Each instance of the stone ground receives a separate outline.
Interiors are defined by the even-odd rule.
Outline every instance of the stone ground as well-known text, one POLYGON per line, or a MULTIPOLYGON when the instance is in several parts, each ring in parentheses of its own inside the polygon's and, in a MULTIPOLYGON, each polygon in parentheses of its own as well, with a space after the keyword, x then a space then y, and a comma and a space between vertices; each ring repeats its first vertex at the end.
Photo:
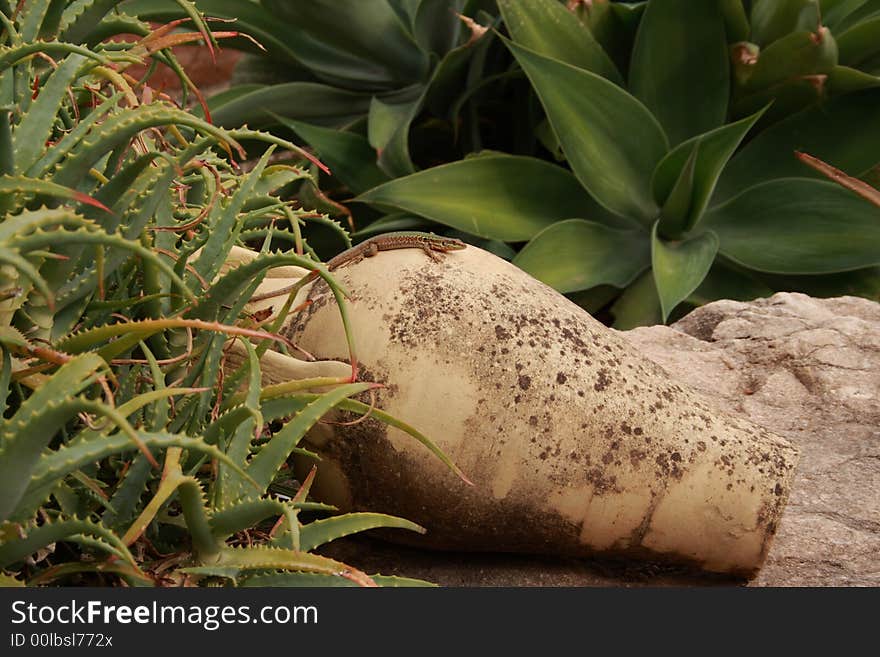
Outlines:
MULTIPOLYGON (((749 584, 755 586, 880 586, 880 304, 857 298, 814 299, 800 294, 781 293, 752 302, 719 301, 699 308, 672 326, 643 327, 623 334, 638 347, 675 376, 714 399, 720 408, 739 414, 788 438, 801 449, 801 459, 789 503, 763 570, 749 584)), ((328 552, 368 571, 422 578, 447 586, 610 586, 746 584, 659 565, 510 555, 426 552, 363 538, 335 543, 328 552)))

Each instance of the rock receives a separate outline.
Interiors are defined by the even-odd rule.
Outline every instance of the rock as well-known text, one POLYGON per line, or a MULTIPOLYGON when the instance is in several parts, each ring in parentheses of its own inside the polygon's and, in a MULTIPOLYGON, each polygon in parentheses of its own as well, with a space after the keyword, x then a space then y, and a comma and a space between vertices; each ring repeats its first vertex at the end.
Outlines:
POLYGON ((658 326, 633 330, 623 334, 651 358, 694 387, 712 395, 717 404, 788 438, 801 449, 801 459, 786 510, 766 564, 753 583, 757 585, 832 586, 880 584, 880 304, 859 298, 814 299, 801 294, 783 293, 748 303, 719 301, 697 309, 671 327, 658 326))
MULTIPOLYGON (((703 306, 670 327, 656 326, 621 333, 625 338, 678 379, 711 396, 716 405, 778 433, 800 447, 801 457, 789 500, 767 561, 751 584, 755 586, 875 586, 880 584, 880 304, 860 298, 815 299, 799 294, 781 293, 751 302, 719 301, 703 306)), ((702 584, 716 581, 685 573, 641 565, 498 555, 476 557, 406 550, 371 540, 337 546, 338 554, 370 569, 424 577, 445 585, 581 585, 702 584)))
MULTIPOLYGON (((426 432, 476 483, 471 489, 410 437, 373 419, 353 426, 319 427, 307 437, 307 445, 323 455, 313 492, 344 510, 371 510, 403 516, 427 527, 426 536, 400 535, 402 539, 435 548, 579 556, 602 555, 692 564, 711 571, 753 574, 764 560, 786 499, 797 455, 790 445, 762 427, 725 413, 674 379, 625 340, 554 291, 503 260, 472 246, 435 264, 416 248, 386 252, 334 272, 339 282, 353 294, 348 309, 364 375, 389 385, 379 394, 378 407, 426 432)), ((288 323, 287 337, 321 359, 341 360, 349 354, 335 300, 321 282, 311 291, 312 304, 288 323)))

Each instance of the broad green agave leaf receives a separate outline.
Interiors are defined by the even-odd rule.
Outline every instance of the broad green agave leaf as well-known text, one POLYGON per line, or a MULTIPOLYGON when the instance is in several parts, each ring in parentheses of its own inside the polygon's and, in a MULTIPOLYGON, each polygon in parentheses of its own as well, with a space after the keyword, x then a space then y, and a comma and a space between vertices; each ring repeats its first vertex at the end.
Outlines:
MULTIPOLYGON (((762 115, 763 110, 754 115, 690 139, 675 148, 661 160, 653 174, 652 187, 655 201, 664 207, 683 175, 693 176, 686 202, 681 203, 684 214, 674 218, 674 228, 680 232, 691 230, 697 225, 710 201, 716 185, 727 163, 748 132, 762 115), (694 156, 692 175, 685 172, 686 164, 694 156)), ((661 233, 666 235, 665 228, 661 223, 661 233)))
POLYGON ((717 259, 697 289, 687 297, 687 301, 696 305, 701 305, 722 299, 731 299, 741 301, 750 301, 758 298, 767 297, 773 295, 773 289, 750 273, 740 268, 736 268, 728 263, 722 263, 717 259))
POLYGON ((540 54, 595 73, 623 87, 623 79, 614 64, 590 31, 575 15, 556 0, 499 0, 498 5, 511 36, 515 42, 540 54))
POLYGON ((632 53, 629 75, 629 88, 632 94, 646 105, 663 127, 672 145, 723 125, 727 112, 729 88, 729 64, 723 16, 717 2, 694 2, 690 0, 650 0, 640 23, 632 53))
POLYGON ((648 270, 640 276, 628 287, 621 294, 612 305, 610 311, 614 318, 614 328, 621 330, 627 330, 641 326, 648 326, 663 323, 661 306, 652 270, 648 270))
POLYGON ((833 14, 829 11, 830 16, 827 22, 834 29, 836 33, 843 33, 862 22, 876 17, 880 12, 880 1, 876 0, 864 0, 860 1, 852 0, 847 0, 838 6, 833 14))
POLYGON ((838 50, 836 41, 828 29, 823 27, 814 32, 803 31, 791 33, 773 43, 759 53, 756 63, 750 67, 749 74, 743 82, 739 91, 739 97, 803 76, 828 73, 838 64, 838 50))
POLYGON ((840 63, 847 66, 855 67, 880 53, 880 15, 879 15, 854 26, 845 32, 839 35, 837 39, 840 63))
POLYGON ((762 131, 732 158, 720 177, 713 204, 728 199, 761 182, 777 178, 818 176, 795 158, 794 151, 803 151, 827 162, 853 176, 861 176, 880 162, 880 112, 876 111, 880 103, 880 89, 869 89, 835 98, 819 107, 804 110, 762 131))
POLYGON ((752 31, 751 40, 763 47, 794 31, 809 30, 814 30, 820 25, 820 11, 819 0, 753 0, 751 9, 750 20, 752 31))
POLYGON ((553 222, 572 217, 583 217, 614 225, 623 222, 597 206, 569 172, 562 168, 534 158, 505 155, 486 155, 436 167, 383 184, 359 196, 356 200, 374 205, 412 213, 476 236, 513 242, 529 240, 553 222))
POLYGON ((297 60, 327 82, 353 88, 381 90, 424 80, 428 72, 429 56, 416 42, 413 36, 386 0, 360 0, 355 3, 346 3, 344 11, 340 11, 338 0, 261 0, 265 9, 286 27, 288 48, 292 50, 297 60), (381 41, 376 42, 376 35, 381 35, 381 41))
POLYGON ((230 95, 221 98, 226 102, 214 102, 212 109, 212 118, 216 124, 231 128, 237 127, 246 122, 255 129, 276 123, 275 115, 298 121, 302 121, 330 127, 342 127, 354 121, 368 110, 371 98, 362 94, 314 82, 290 82, 276 85, 247 87, 245 93, 230 95))
POLYGON ((715 234, 710 231, 679 241, 668 241, 659 237, 656 224, 652 233, 651 259, 653 275, 661 305, 662 318, 665 323, 674 308, 699 287, 714 262, 719 246, 719 241, 715 234))
POLYGON ((588 289, 600 285, 611 285, 621 288, 626 287, 636 276, 650 265, 650 246, 647 232, 642 229, 622 230, 591 221, 571 219, 554 223, 536 235, 514 258, 513 263, 536 278, 562 293, 568 293, 588 289))
POLYGON ((849 271, 880 264, 880 212, 877 207, 833 183, 809 179, 779 179, 760 184, 750 188, 725 203, 709 210, 703 224, 720 238, 720 253, 741 265, 757 271, 784 274, 818 274, 849 271))
POLYGON ((647 108, 621 88, 597 75, 576 67, 545 57, 512 42, 506 41, 539 97, 571 167, 580 182, 600 204, 613 213, 646 221, 655 217, 658 210, 650 191, 651 173, 668 149, 668 142, 663 130, 647 108))

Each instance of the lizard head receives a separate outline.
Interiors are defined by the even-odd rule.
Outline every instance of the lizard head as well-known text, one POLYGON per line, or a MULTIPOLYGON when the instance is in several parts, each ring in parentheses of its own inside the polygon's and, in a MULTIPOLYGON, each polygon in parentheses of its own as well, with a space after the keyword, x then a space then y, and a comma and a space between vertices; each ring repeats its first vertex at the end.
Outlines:
POLYGON ((438 250, 448 251, 461 250, 466 248, 467 244, 459 239, 446 237, 439 237, 435 238, 438 250))

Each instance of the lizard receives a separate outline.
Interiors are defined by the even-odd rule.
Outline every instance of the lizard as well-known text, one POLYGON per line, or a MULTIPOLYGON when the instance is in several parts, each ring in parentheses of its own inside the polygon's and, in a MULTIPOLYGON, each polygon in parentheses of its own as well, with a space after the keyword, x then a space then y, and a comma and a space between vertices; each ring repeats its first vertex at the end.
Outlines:
MULTIPOLYGON (((463 249, 467 246, 463 241, 430 233, 414 231, 398 231, 378 235, 370 238, 354 246, 330 259, 326 264, 328 271, 333 271, 341 267, 361 261, 366 257, 372 257, 382 251, 411 248, 421 249, 435 262, 441 261, 443 253, 463 249)), ((301 281, 275 291, 251 297, 251 302, 255 302, 278 296, 282 296, 301 286, 301 281)), ((313 278, 317 276, 317 272, 313 271, 309 276, 313 278)))

